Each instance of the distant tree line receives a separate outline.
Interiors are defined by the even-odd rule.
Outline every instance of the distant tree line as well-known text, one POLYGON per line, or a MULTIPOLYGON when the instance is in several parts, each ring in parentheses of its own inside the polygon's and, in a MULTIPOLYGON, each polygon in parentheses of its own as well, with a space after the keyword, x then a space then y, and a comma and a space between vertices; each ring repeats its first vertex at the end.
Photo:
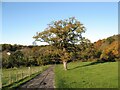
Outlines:
MULTIPOLYGON (((17 45, 5 44, 1 44, 2 48, 1 53, 2 51, 2 64, 3 68, 9 68, 25 66, 37 66, 51 64, 57 64, 62 63, 60 59, 62 59, 59 57, 63 54, 60 50, 49 45, 39 46, 29 46, 17 45)), ((77 60, 84 62, 90 61, 107 62, 111 62, 118 61, 120 57, 118 50, 119 47, 118 42, 118 36, 120 35, 115 35, 106 39, 96 41, 98 42, 92 43, 86 43, 83 45, 79 45, 79 44, 74 46, 74 48, 72 47, 68 47, 69 50, 68 50, 70 54, 69 55, 70 58, 68 62, 75 61, 79 61, 77 60)))
POLYGON ((90 42, 90 40, 82 36, 83 33, 85 33, 86 29, 83 24, 74 17, 72 17, 63 20, 53 21, 41 32, 37 32, 35 36, 32 37, 35 39, 34 44, 33 42, 34 45, 29 46, 5 44, 1 44, 2 48, 1 53, 2 51, 2 66, 6 68, 20 67, 23 66, 37 66, 41 65, 54 64, 63 63, 64 69, 67 70, 67 63, 73 61, 81 61, 86 62, 86 61, 105 62, 111 62, 118 61, 120 57, 119 54, 119 49, 120 43, 118 42, 119 40, 120 35, 115 35, 102 40, 98 40, 97 42, 93 43, 90 42), (36 41, 44 42, 48 43, 48 45, 40 46, 34 46, 36 41))

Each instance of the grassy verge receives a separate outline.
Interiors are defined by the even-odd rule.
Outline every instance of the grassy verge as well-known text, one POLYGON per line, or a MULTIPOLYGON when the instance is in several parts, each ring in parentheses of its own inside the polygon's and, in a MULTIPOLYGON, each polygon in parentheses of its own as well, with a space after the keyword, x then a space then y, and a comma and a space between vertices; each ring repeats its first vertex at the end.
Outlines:
MULTIPOLYGON (((41 66, 42 70, 39 71, 32 74, 31 75, 17 81, 7 85, 4 85, 2 88, 2 90, 7 90, 11 88, 15 88, 15 89, 19 87, 21 85, 32 79, 36 76, 41 73, 49 67, 49 65, 45 66, 42 66, 42 68, 41 66)), ((11 72, 11 69, 9 70, 10 69, 6 70, 5 69, 4 73, 8 73, 11 72)), ((18 71, 21 70, 23 70, 24 72, 25 68, 26 67, 18 69, 18 71)), ((33 67, 32 68, 33 70, 36 69, 36 67, 33 67)), ((5 81, 4 82, 6 81, 5 78, 1 80, 5 81)), ((12 71, 15 72, 15 70, 12 71)), ((40 68, 40 67, 37 67, 38 68, 40 68)), ((12 75, 14 75, 13 73, 12 75)))
POLYGON ((91 64, 91 62, 76 62, 72 63, 69 63, 68 66, 68 70, 66 71, 63 70, 63 66, 61 65, 57 65, 55 68, 55 84, 56 88, 118 88, 118 62, 111 62, 96 64, 91 64))

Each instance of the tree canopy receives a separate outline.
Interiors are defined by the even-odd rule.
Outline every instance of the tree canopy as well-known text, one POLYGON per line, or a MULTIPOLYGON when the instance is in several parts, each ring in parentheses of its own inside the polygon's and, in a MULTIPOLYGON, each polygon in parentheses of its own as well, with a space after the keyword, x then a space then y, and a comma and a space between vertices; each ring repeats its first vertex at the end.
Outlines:
POLYGON ((73 17, 71 17, 71 18, 63 20, 54 21, 47 25, 49 26, 42 32, 37 32, 37 35, 32 38, 35 38, 35 41, 46 42, 50 44, 48 45, 53 45, 59 48, 65 48, 71 44, 77 44, 81 42, 82 40, 83 42, 84 37, 83 39, 81 34, 85 32, 85 26, 84 28, 83 24, 73 17))
POLYGON ((48 27, 42 32, 37 32, 37 35, 32 38, 35 38, 35 41, 46 42, 50 45, 54 46, 61 50, 62 54, 61 57, 61 61, 62 59, 63 63, 69 60, 70 58, 70 56, 68 48, 72 46, 72 47, 76 44, 82 44, 82 43, 87 41, 83 36, 82 38, 82 33, 85 33, 85 29, 86 30, 83 24, 74 17, 72 17, 67 19, 55 21, 51 22, 53 23, 48 24, 48 27))

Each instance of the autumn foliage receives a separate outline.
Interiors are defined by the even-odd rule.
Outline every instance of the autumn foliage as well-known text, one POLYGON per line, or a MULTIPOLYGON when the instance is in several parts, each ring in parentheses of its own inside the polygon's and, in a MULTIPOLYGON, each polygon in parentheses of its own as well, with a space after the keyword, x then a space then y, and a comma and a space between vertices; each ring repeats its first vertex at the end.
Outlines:
POLYGON ((89 42, 91 41, 82 36, 82 33, 85 33, 86 30, 83 24, 79 21, 73 17, 71 17, 71 18, 63 20, 55 21, 49 24, 47 28, 42 32, 37 32, 35 36, 33 37, 35 40, 36 43, 38 41, 43 42, 47 42, 48 44, 49 45, 37 46, 38 45, 34 46, 35 45, 29 46, 5 44, 1 44, 2 48, 1 53, 2 51, 2 66, 6 68, 16 67, 27 66, 35 66, 51 64, 58 64, 63 62, 63 63, 67 65, 67 62, 76 61, 91 61, 108 62, 119 61, 120 55, 119 56, 120 49, 120 45, 119 38, 120 40, 120 35, 116 35, 100 40, 97 41, 93 43, 89 42))
POLYGON ((115 35, 113 36, 112 36, 102 40, 98 40, 98 41, 94 43, 94 47, 100 51, 101 51, 101 54, 100 59, 107 61, 118 61, 120 57, 119 52, 119 45, 120 47, 119 39, 120 35, 115 35))

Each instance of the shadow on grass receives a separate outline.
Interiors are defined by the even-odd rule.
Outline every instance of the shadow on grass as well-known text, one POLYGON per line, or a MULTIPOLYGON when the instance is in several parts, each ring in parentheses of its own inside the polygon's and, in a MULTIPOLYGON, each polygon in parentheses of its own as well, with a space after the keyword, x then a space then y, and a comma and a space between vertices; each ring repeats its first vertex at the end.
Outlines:
POLYGON ((67 70, 70 70, 77 69, 77 68, 89 66, 98 64, 103 63, 107 63, 105 62, 95 61, 97 62, 92 62, 88 64, 80 66, 77 66, 73 68, 67 70))

